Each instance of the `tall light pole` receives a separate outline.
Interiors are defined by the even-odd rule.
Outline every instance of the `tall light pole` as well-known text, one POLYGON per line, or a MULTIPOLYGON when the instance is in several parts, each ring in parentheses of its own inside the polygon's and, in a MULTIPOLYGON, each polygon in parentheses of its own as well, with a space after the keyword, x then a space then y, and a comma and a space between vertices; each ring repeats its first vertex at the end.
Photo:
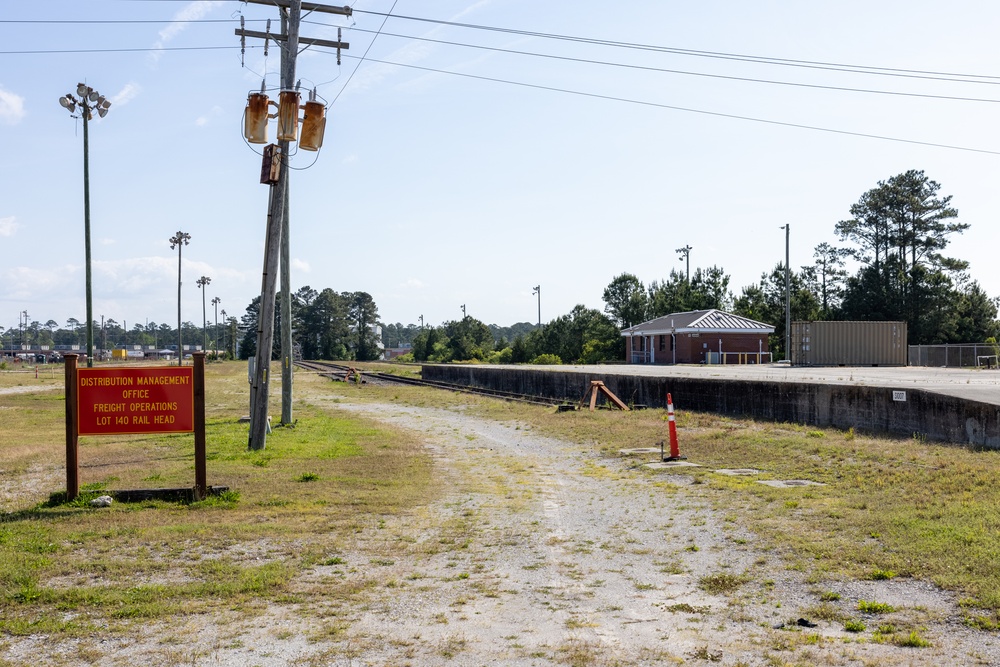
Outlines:
POLYGON ((223 321, 227 326, 223 328, 223 355, 225 359, 228 355, 228 351, 227 338, 226 332, 228 328, 227 314, 224 308, 222 311, 223 321))
POLYGON ((424 327, 424 317, 422 314, 419 316, 420 324, 421 322, 420 327, 421 332, 423 331, 424 327))
POLYGON ((790 339, 790 284, 789 251, 790 229, 790 223, 779 228, 786 230, 786 246, 785 269, 785 358, 790 361, 791 360, 790 339))
POLYGON ((93 325, 92 302, 91 259, 90 226, 89 176, 89 139, 88 124, 95 110, 101 118, 107 115, 111 102, 102 95, 83 83, 79 83, 76 92, 80 99, 69 93, 59 99, 59 103, 73 115, 80 106, 79 117, 83 120, 84 162, 84 210, 85 244, 85 292, 87 325, 86 329, 87 367, 93 367, 93 325))
POLYGON ((463 304, 461 305, 461 309, 463 313, 463 319, 467 316, 466 313, 466 306, 467 305, 463 304))
POLYGON ((203 295, 203 351, 207 351, 207 318, 206 299, 207 285, 211 283, 211 278, 206 276, 201 276, 196 282, 203 295))
POLYGON ((538 295, 538 327, 541 328, 541 318, 540 295, 540 285, 536 285, 533 289, 532 295, 538 295))
POLYGON ((692 250, 692 246, 686 244, 685 246, 676 250, 679 255, 684 257, 686 262, 686 282, 690 283, 690 251, 692 250))
POLYGON ((178 304, 177 308, 178 316, 178 366, 183 366, 183 361, 182 327, 181 326, 181 268, 182 246, 189 245, 190 235, 179 230, 174 236, 169 239, 171 249, 178 248, 178 304))
POLYGON ((218 358, 218 337, 219 332, 218 325, 218 305, 222 300, 216 296, 211 301, 215 309, 214 343, 213 347, 214 349, 216 358, 218 358))

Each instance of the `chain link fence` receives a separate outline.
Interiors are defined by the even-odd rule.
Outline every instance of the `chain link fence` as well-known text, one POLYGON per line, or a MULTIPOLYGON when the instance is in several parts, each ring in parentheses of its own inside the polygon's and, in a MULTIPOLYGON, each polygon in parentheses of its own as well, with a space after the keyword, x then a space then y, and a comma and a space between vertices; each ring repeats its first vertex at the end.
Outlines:
POLYGON ((986 367, 997 368, 1000 352, 1000 346, 988 344, 940 344, 938 345, 912 345, 908 347, 908 362, 910 366, 947 367, 986 367))

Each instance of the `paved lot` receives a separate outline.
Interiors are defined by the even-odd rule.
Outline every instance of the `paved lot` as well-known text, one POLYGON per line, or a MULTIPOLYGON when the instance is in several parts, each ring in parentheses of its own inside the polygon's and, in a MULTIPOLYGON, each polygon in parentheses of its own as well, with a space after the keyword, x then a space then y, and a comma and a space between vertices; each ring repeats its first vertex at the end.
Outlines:
POLYGON ((827 384, 849 384, 890 387, 898 389, 920 389, 1000 405, 1000 370, 916 367, 790 367, 780 364, 758 365, 688 365, 666 366, 635 365, 565 366, 543 366, 527 367, 549 371, 586 371, 672 377, 710 378, 827 384))

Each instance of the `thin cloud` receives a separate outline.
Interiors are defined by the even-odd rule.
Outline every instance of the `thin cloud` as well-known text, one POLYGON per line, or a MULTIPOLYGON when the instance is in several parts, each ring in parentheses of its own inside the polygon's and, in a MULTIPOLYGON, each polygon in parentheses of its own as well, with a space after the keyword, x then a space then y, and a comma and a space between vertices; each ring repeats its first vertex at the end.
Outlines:
POLYGON ((210 13, 213 3, 206 0, 196 0, 177 12, 170 23, 159 32, 159 39, 154 43, 151 55, 154 62, 158 61, 163 55, 162 49, 188 28, 186 21, 198 20, 210 13))
POLYGON ((303 260, 293 258, 290 264, 290 268, 307 273, 311 272, 311 268, 309 263, 303 260))
POLYGON ((126 104, 136 97, 141 91, 141 87, 137 84, 133 82, 128 82, 118 93, 111 97, 112 105, 122 106, 126 104))
MULTIPOLYGON (((369 64, 362 63, 362 69, 351 81, 348 90, 366 90, 379 84, 388 77, 398 72, 400 68, 394 65, 389 65, 373 63, 369 64)), ((438 50, 437 46, 431 44, 414 41, 392 53, 384 59, 405 64, 415 64, 425 60, 438 50)), ((482 0, 467 7, 450 18, 449 22, 454 22, 490 4, 491 0, 482 0)), ((424 37, 432 37, 445 30, 444 26, 436 26, 425 33, 424 37)))
POLYGON ((25 117, 26 113, 24 109, 24 98, 0 87, 0 122, 10 125, 16 125, 25 117))
POLYGON ((10 237, 14 235, 20 226, 13 215, 8 217, 0 218, 0 237, 10 237))
POLYGON ((223 109, 219 106, 213 106, 208 113, 198 117, 195 121, 195 125, 199 127, 203 127, 207 125, 215 118, 217 118, 223 115, 223 109))

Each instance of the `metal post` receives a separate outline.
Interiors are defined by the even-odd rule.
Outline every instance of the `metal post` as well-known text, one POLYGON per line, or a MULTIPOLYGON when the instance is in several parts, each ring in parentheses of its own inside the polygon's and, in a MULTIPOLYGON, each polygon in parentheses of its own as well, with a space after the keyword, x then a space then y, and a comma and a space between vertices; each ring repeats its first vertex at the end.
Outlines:
POLYGON ((218 360, 218 340, 219 336, 218 317, 218 305, 222 300, 216 296, 212 301, 215 311, 214 336, 213 349, 216 360, 218 360))
POLYGON ((785 269, 785 358, 790 361, 791 360, 790 337, 790 277, 789 252, 790 224, 787 224, 782 227, 786 232, 786 246, 785 269))
POLYGON ((690 251, 692 250, 692 246, 686 244, 685 246, 676 250, 677 253, 684 256, 686 263, 686 282, 690 284, 690 251))
POLYGON ((196 500, 203 500, 207 494, 206 443, 205 378, 205 365, 206 351, 193 353, 193 367, 194 431, 195 449, 194 453, 195 465, 195 487, 194 494, 196 500))
POLYGON ((196 282, 203 295, 203 350, 207 351, 208 346, 207 333, 207 316, 206 303, 207 285, 211 283, 211 278, 202 275, 196 282))
POLYGON ((185 232, 179 231, 170 240, 172 250, 175 246, 178 250, 178 298, 177 305, 178 327, 178 366, 183 366, 183 354, 181 316, 181 275, 182 247, 188 244, 191 236, 185 232))
POLYGON ((541 328, 541 318, 540 295, 540 285, 533 287, 533 294, 538 294, 538 327, 541 328))
POLYGON ((65 382, 65 409, 66 445, 67 500, 74 500, 79 494, 79 470, 78 421, 77 417, 78 401, 77 373, 78 355, 74 354, 66 354, 64 374, 65 382))
POLYGON ((83 123, 84 159, 84 208, 85 244, 85 294, 87 323, 86 334, 87 356, 87 368, 93 367, 93 324, 91 255, 90 206, 89 187, 89 137, 88 124, 89 110, 88 103, 84 96, 82 116, 83 123))

